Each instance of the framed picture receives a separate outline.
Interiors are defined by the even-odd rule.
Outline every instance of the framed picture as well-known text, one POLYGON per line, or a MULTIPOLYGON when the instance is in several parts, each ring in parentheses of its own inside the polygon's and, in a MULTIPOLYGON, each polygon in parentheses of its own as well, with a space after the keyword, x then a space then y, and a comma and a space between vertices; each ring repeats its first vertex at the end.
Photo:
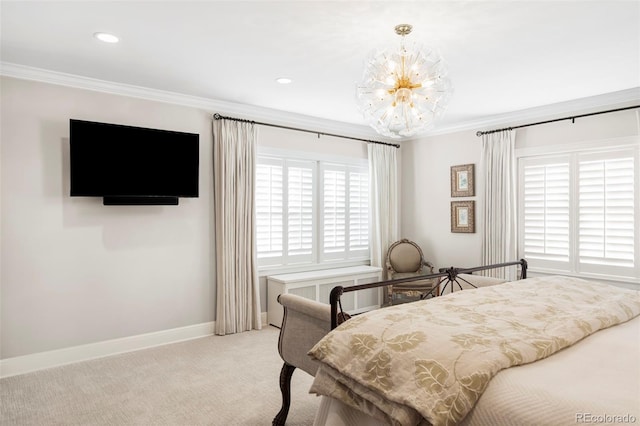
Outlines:
POLYGON ((474 164, 467 164, 465 165, 451 166, 451 197, 460 197, 475 196, 474 168, 474 164))
POLYGON ((453 201, 451 204, 451 233, 475 233, 475 201, 453 201))

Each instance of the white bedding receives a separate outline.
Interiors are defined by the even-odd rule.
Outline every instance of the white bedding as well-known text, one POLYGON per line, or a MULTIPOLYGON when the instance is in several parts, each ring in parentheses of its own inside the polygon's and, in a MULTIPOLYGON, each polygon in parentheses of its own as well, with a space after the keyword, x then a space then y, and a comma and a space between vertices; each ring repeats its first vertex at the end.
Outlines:
MULTIPOLYGON (((461 425, 544 425, 609 424, 640 424, 640 316, 627 322, 592 334, 576 344, 537 362, 503 370, 494 377, 475 406, 463 421, 461 425)), ((384 423, 363 414, 337 400, 324 396, 315 420, 314 426, 378 426, 384 423)))

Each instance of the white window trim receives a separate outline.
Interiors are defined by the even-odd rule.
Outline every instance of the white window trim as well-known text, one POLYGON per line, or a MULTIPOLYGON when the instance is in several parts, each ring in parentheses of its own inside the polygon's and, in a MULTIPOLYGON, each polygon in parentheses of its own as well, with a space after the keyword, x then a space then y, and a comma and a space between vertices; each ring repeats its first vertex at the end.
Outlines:
POLYGON ((629 136, 625 137, 603 139, 557 145, 522 148, 515 149, 515 155, 517 159, 524 157, 551 156, 558 154, 565 153, 596 151, 609 150, 640 149, 640 136, 629 136))
POLYGON ((258 147, 257 152, 257 156, 268 157, 270 156, 278 158, 296 159, 326 162, 347 163, 368 168, 368 159, 330 154, 305 151, 300 151, 271 147, 258 147))
MULTIPOLYGON (((585 154, 607 152, 633 151, 636 164, 636 173, 634 174, 635 188, 640 188, 640 136, 630 136, 626 137, 613 138, 557 145, 523 148, 516 149, 515 154, 518 161, 518 171, 519 175, 518 188, 521 188, 522 181, 521 176, 521 160, 531 161, 535 159, 542 159, 559 156, 563 154, 574 154, 579 152, 585 154)), ((611 282, 640 285, 640 194, 634 198, 634 228, 636 229, 634 245, 635 249, 634 257, 635 271, 635 277, 596 273, 585 271, 577 272, 578 255, 577 238, 572 239, 570 248, 572 255, 570 262, 570 271, 555 268, 551 265, 536 267, 530 267, 531 272, 547 275, 554 274, 580 277, 590 279, 597 279, 611 282)), ((519 220, 518 231, 519 238, 518 243, 519 256, 523 257, 523 221, 519 220)), ((578 175, 574 166, 571 179, 572 190, 575 195, 579 179, 574 178, 573 174, 578 175)), ((523 194, 519 189, 518 200, 518 218, 520 219, 523 206, 523 194)), ((570 202, 570 210, 576 211, 578 204, 577 197, 571 197, 570 202)), ((571 233, 576 236, 578 223, 573 219, 571 233)))

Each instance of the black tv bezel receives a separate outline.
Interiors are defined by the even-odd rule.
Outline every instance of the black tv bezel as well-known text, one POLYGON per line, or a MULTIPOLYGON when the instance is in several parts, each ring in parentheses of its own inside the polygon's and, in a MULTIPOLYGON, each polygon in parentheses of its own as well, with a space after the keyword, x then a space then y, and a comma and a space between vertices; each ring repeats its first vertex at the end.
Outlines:
POLYGON ((103 198, 103 204, 112 206, 123 205, 179 205, 179 197, 186 198, 199 198, 199 133, 194 133, 127 125, 86 120, 76 119, 69 119, 70 133, 69 144, 70 150, 70 197, 99 197, 103 198), (72 143, 73 143, 73 133, 74 123, 81 123, 93 125, 97 127, 104 126, 113 129, 129 130, 134 132, 141 131, 151 134, 174 135, 180 138, 191 137, 195 137, 197 160, 194 171, 197 177, 195 181, 195 192, 190 193, 168 194, 164 194, 160 195, 156 194, 125 194, 103 193, 99 191, 74 191, 74 167, 72 143))

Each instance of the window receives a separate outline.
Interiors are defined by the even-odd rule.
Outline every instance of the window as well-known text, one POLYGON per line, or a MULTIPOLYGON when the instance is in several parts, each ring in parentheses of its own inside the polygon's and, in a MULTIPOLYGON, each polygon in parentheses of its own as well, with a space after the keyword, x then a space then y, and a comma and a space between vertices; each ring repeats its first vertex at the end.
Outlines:
POLYGON ((531 267, 544 270, 568 272, 577 274, 632 278, 640 278, 637 226, 639 222, 638 201, 638 150, 625 149, 602 152, 588 151, 541 157, 520 158, 520 186, 520 252, 529 262, 531 267))
POLYGON ((321 250, 321 259, 347 259, 351 257, 368 257, 368 213, 369 209, 368 198, 368 171, 362 167, 358 168, 350 165, 330 164, 321 164, 322 176, 322 206, 321 225, 322 231, 321 250))
POLYGON ((369 233, 368 170, 364 164, 357 164, 312 160, 271 155, 258 155, 256 182, 256 220, 257 254, 259 266, 286 266, 309 265, 340 261, 369 260, 368 243, 369 233))

